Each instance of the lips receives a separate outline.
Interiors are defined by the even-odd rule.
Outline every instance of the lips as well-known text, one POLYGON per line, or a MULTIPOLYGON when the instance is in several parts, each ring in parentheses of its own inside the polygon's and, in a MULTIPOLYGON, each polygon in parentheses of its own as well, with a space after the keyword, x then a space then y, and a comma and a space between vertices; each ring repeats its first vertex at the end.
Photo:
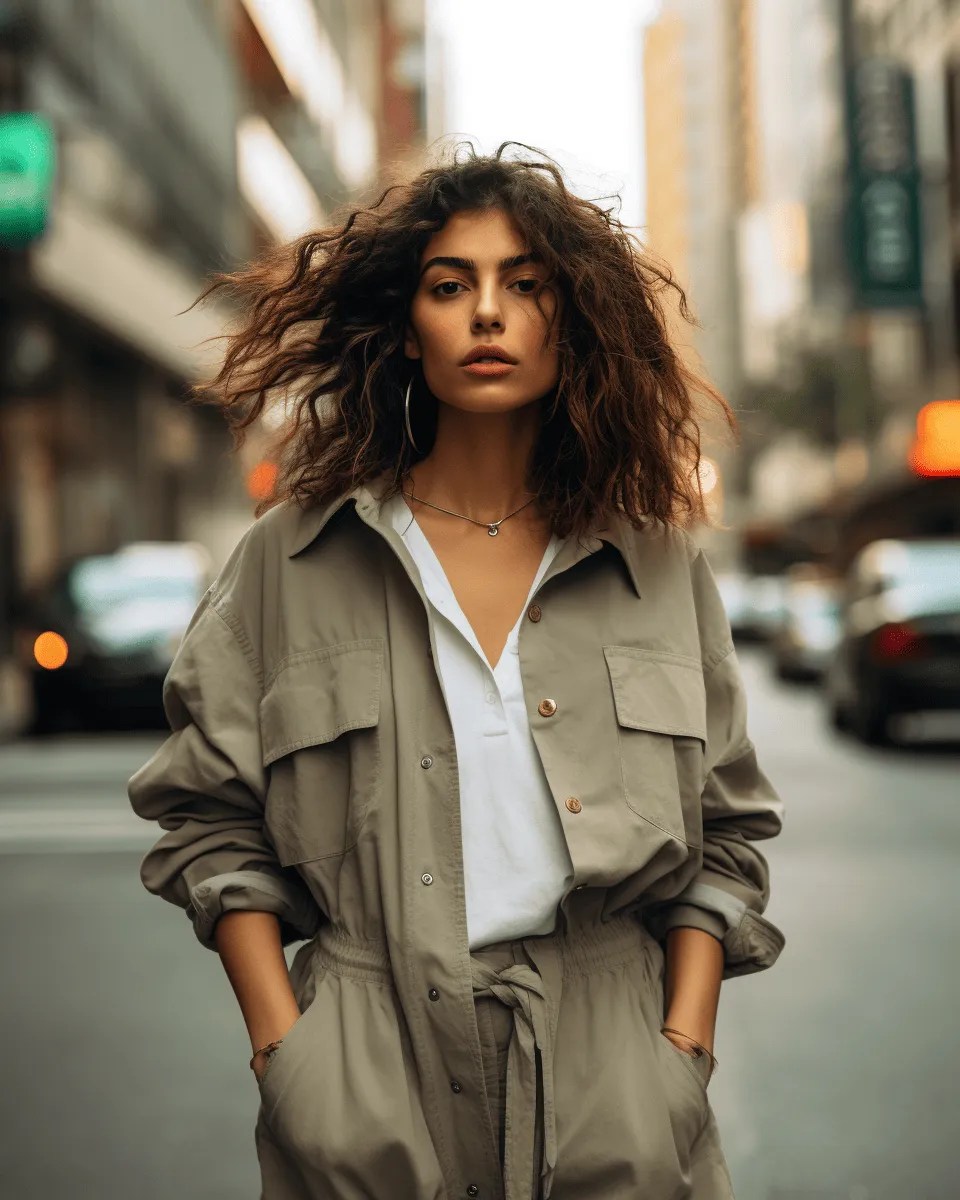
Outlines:
POLYGON ((493 344, 475 346, 461 362, 462 367, 477 363, 502 364, 515 365, 517 360, 510 355, 500 346, 493 344))

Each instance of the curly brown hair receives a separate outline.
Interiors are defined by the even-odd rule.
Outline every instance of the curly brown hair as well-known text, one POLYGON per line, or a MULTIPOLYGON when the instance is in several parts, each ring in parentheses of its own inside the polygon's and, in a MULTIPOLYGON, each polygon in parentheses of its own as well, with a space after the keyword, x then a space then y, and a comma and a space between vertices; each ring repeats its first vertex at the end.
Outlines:
POLYGON ((267 253, 239 271, 217 274, 197 302, 222 288, 238 302, 241 314, 216 377, 194 388, 195 399, 220 406, 239 446, 268 403, 281 396, 289 411, 274 449, 278 471, 274 493, 257 505, 257 515, 284 499, 322 503, 386 473, 395 475, 388 495, 432 445, 432 429, 418 429, 416 452, 404 434, 403 395, 415 366, 404 356, 404 334, 424 246, 453 213, 499 208, 509 215, 548 270, 549 283, 563 299, 556 312, 559 380, 545 403, 540 431, 530 462, 528 484, 559 535, 584 531, 594 519, 619 511, 638 527, 646 517, 678 525, 707 517, 699 476, 700 444, 699 398, 708 399, 733 431, 736 419, 722 396, 704 377, 684 364, 669 342, 661 291, 673 287, 682 319, 699 326, 669 268, 643 249, 611 210, 571 192, 556 161, 524 143, 504 142, 493 155, 478 154, 469 142, 456 145, 451 156, 408 180, 390 185, 372 204, 345 210, 339 222, 267 253), (519 147, 525 157, 508 156, 509 147, 519 147))

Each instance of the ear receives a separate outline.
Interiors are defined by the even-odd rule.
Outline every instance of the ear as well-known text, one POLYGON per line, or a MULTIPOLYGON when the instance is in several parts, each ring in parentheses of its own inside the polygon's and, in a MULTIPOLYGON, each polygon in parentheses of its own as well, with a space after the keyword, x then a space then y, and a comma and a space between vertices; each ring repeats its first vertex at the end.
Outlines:
POLYGON ((412 359, 417 359, 421 358, 421 350, 417 336, 411 324, 408 322, 405 328, 404 345, 404 352, 406 357, 412 359))

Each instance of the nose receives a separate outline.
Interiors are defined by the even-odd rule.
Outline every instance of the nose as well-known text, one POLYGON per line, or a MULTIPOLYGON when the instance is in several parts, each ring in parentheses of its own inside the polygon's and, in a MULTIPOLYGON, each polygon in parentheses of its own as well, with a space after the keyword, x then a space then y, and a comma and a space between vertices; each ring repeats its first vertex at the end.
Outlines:
POLYGON ((503 331, 503 315, 499 300, 496 284, 481 285, 477 295, 477 301, 471 321, 471 328, 473 332, 478 333, 488 329, 503 331))

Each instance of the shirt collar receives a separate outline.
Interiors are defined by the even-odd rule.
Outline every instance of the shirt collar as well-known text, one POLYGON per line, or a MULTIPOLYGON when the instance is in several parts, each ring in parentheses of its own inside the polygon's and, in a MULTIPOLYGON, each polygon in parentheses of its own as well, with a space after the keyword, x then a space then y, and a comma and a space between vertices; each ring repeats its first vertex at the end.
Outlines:
MULTIPOLYGON (((289 558, 298 555, 317 539, 335 514, 349 503, 353 503, 362 519, 374 525, 379 518, 380 497, 392 474, 389 470, 373 480, 358 485, 322 505, 310 504, 298 511, 288 552, 289 558)), ((625 565, 637 596, 641 597, 640 572, 637 550, 637 533, 625 517, 613 515, 594 523, 580 539, 567 539, 559 551, 548 574, 564 569, 609 543, 618 551, 625 565)))

